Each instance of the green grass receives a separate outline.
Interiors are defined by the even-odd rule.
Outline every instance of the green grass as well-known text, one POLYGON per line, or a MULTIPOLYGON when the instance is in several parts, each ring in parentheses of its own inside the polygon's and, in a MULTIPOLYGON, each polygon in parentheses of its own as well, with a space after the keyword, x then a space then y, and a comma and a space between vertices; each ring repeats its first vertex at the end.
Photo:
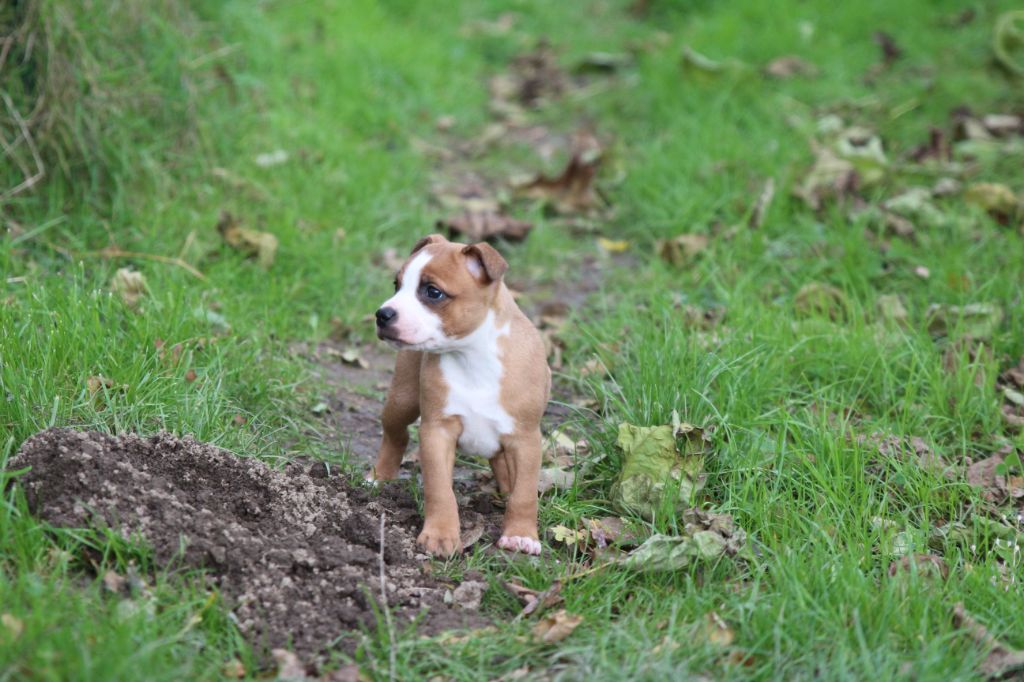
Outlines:
MULTIPOLYGON (((518 22, 507 35, 468 34, 460 28, 508 10, 507 3, 468 0, 446 7, 393 0, 384 2, 200 3, 179 32, 163 13, 126 39, 147 40, 143 61, 117 62, 102 72, 113 89, 138 81, 161 107, 137 107, 105 120, 117 145, 3 208, 25 230, 0 244, 0 445, 10 451, 46 425, 186 433, 274 461, 309 452, 344 459, 340 447, 302 435, 318 391, 289 344, 324 338, 337 323, 359 341, 371 338, 364 317, 388 289, 391 274, 370 262, 385 246, 404 251, 438 216, 429 199, 432 159, 417 151, 410 137, 445 144, 433 124, 442 115, 456 116, 455 134, 472 138, 487 124, 485 77, 546 35, 567 65, 587 52, 648 44, 621 82, 558 102, 530 116, 568 132, 588 122, 610 143, 605 189, 616 210, 599 224, 601 235, 632 242, 633 266, 609 269, 591 308, 574 317, 564 374, 600 401, 599 415, 576 420, 604 461, 568 491, 544 499, 542 525, 566 524, 612 511, 607 495, 621 458, 613 444, 618 423, 660 424, 676 409, 690 422, 720 425, 705 494, 706 505, 732 514, 758 547, 758 559, 655 576, 606 568, 565 584, 566 608, 585 617, 570 639, 550 648, 529 642, 529 623, 509 623, 517 608, 498 581, 513 578, 538 589, 581 568, 583 558, 551 545, 539 565, 476 553, 443 570, 482 569, 492 585, 484 605, 502 624, 497 631, 443 647, 405 632, 396 651, 399 678, 490 679, 524 666, 574 679, 780 678, 973 679, 980 654, 950 620, 956 601, 1013 646, 1024 647, 1024 601, 1003 575, 986 530, 974 526, 979 493, 903 460, 883 462, 855 437, 876 432, 921 437, 951 462, 983 458, 1007 441, 992 381, 996 372, 1024 354, 1024 237, 951 198, 938 201, 947 223, 919 226, 914 242, 893 237, 887 254, 864 235, 869 222, 830 208, 817 216, 789 194, 812 162, 808 133, 827 110, 878 130, 890 159, 900 159, 963 103, 980 113, 1024 109, 1022 86, 991 67, 991 28, 1009 2, 978 2, 975 20, 955 30, 943 22, 963 10, 960 3, 654 2, 646 19, 630 16, 624 3, 513 3, 518 22), (985 386, 973 382, 974 366, 944 370, 944 349, 926 330, 929 304, 999 303, 1008 315, 992 339, 985 386), (949 520, 966 522, 971 541, 938 547, 951 569, 948 581, 886 576, 898 540, 924 552, 931 529, 949 520), (267 273, 222 246, 214 228, 222 209, 280 237, 279 257, 267 273), (798 315, 795 293, 811 281, 835 285, 849 300, 842 323, 798 315), (751 68, 701 84, 682 76, 679 54, 685 44, 714 59, 738 58, 751 68), (687 267, 670 267, 654 255, 654 240, 690 232, 713 234, 709 249, 687 267), (108 292, 113 272, 129 262, 146 275, 150 293, 134 313, 108 292), (729 622, 750 665, 732 665, 700 633, 710 610, 729 622), (756 69, 782 54, 799 54, 822 70, 818 78, 771 82, 756 69), (870 86, 861 77, 881 56, 870 35, 881 28, 893 33, 906 55, 870 86), (106 261, 94 253, 113 243, 125 250, 185 258, 207 278, 153 260, 106 261), (779 188, 762 229, 725 231, 745 218, 766 177, 779 188), (725 322, 710 332, 687 325, 680 303, 724 307, 725 322), (878 296, 897 293, 910 313, 906 328, 879 320, 878 296), (579 379, 579 368, 596 353, 610 366, 608 379, 579 379), (100 374, 117 386, 93 398, 85 382, 100 374), (253 159, 281 148, 289 161, 263 169, 253 159), (160 356, 158 343, 183 345, 179 363, 160 356)), ((186 575, 156 573, 151 612, 121 613, 90 567, 146 565, 145 550, 101 537, 51 532, 27 515, 20 496, 8 491, 0 508, 0 609, 24 623, 16 641, 0 629, 0 678, 70 679, 215 678, 227 659, 253 660, 224 614, 186 575)), ((504 248, 514 273, 558 278, 562 262, 597 251, 592 239, 569 235, 557 222, 529 209, 538 226, 525 244, 504 248)), ((971 177, 1024 189, 1019 157, 994 159, 971 177)), ((374 679, 388 678, 387 632, 374 634, 358 662, 374 679)), ((500 177, 539 164, 520 151, 488 156, 480 170, 500 177)), ((895 173, 867 195, 877 201, 933 179, 895 173)), ((100 19, 83 10, 78 26, 102 57, 100 19)), ((671 533, 673 520, 660 518, 650 529, 671 533)))

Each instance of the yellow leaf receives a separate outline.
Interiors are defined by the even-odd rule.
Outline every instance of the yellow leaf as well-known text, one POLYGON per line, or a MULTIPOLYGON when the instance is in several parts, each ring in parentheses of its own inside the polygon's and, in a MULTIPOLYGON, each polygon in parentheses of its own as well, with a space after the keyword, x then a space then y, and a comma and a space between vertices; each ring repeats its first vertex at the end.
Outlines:
POLYGON ((563 640, 571 634, 583 621, 583 617, 566 611, 563 609, 545 616, 537 622, 532 631, 535 641, 546 644, 555 643, 563 640))
POLYGON ((597 242, 600 248, 609 253, 621 253, 631 249, 631 243, 627 240, 613 240, 602 237, 598 237, 597 242))

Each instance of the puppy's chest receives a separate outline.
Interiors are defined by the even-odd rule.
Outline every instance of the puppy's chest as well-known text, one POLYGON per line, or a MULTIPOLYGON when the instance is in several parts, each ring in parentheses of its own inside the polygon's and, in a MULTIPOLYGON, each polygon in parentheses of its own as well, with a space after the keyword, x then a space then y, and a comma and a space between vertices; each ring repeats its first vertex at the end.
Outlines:
POLYGON ((500 448, 500 436, 514 431, 515 422, 502 405, 500 399, 503 367, 497 354, 488 354, 470 359, 454 355, 441 357, 440 368, 449 389, 444 414, 461 417, 462 431, 458 444, 463 452, 488 458, 494 456, 500 448))

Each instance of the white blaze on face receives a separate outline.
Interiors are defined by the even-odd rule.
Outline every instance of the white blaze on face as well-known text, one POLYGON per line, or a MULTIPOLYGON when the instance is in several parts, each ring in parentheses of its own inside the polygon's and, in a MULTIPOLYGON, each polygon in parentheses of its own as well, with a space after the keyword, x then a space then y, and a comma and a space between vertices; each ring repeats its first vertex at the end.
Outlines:
POLYGON ((403 275, 401 286, 394 296, 383 303, 381 307, 390 307, 396 311, 397 316, 391 327, 402 347, 417 350, 432 350, 438 348, 447 338, 444 334, 440 317, 421 302, 417 295, 420 285, 422 270, 432 258, 431 254, 421 251, 407 266, 403 275))

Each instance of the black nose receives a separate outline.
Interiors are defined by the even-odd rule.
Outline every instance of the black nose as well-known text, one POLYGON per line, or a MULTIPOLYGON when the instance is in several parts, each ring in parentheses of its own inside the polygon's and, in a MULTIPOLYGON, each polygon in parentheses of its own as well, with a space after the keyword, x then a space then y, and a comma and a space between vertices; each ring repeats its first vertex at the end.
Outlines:
POLYGON ((376 323, 378 327, 385 327, 397 317, 397 311, 390 307, 382 307, 376 311, 375 315, 376 319, 376 323))

